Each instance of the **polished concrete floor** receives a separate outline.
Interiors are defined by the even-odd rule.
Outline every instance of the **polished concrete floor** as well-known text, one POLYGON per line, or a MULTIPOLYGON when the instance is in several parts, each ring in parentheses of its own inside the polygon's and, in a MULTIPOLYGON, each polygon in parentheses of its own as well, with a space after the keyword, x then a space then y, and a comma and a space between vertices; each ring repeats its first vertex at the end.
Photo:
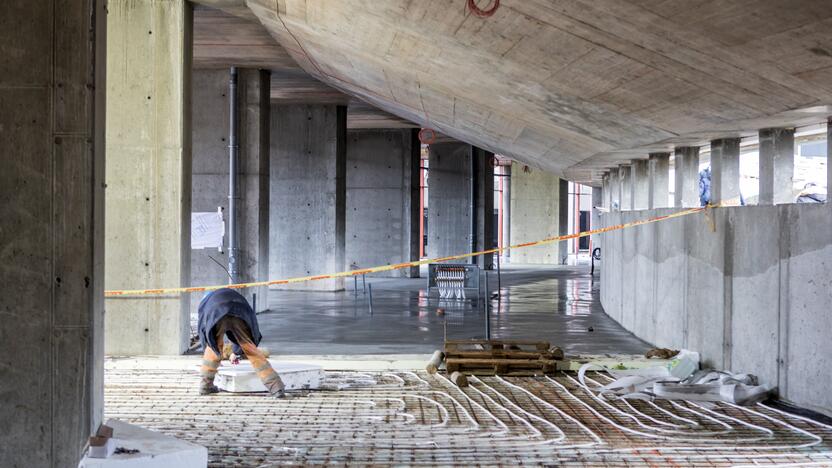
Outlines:
MULTIPOLYGON (((450 339, 484 338, 486 331, 485 311, 486 301, 476 298, 476 291, 470 291, 466 301, 440 300, 436 291, 428 296, 425 278, 415 279, 366 278, 372 286, 372 308, 359 280, 358 295, 353 289, 353 282, 348 280, 346 292, 271 291, 269 296, 270 310, 258 316, 263 339, 262 344, 277 354, 395 354, 428 353, 440 348, 445 336, 450 339), (437 314, 438 307, 445 310, 444 316, 437 314)), ((531 339, 548 341, 572 354, 621 353, 626 354, 644 353, 650 346, 625 330, 604 313, 598 298, 598 271, 594 279, 589 275, 589 266, 534 266, 513 265, 503 267, 498 298, 496 272, 489 272, 489 299, 486 304, 490 315, 491 339, 531 339)))

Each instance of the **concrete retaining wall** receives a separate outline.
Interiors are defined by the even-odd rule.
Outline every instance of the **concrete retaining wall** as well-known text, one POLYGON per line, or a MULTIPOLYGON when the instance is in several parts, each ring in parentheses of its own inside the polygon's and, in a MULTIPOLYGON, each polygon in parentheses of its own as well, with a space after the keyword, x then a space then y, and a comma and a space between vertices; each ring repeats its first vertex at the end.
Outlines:
MULTIPOLYGON (((604 234, 600 238, 602 250, 601 299, 606 312, 626 328, 645 340, 662 347, 688 348, 700 352, 705 366, 754 373, 764 382, 778 387, 781 397, 805 407, 832 415, 832 341, 832 211, 826 205, 778 205, 725 208, 604 234)), ((674 212, 673 208, 604 214, 601 221, 607 226, 674 212)))

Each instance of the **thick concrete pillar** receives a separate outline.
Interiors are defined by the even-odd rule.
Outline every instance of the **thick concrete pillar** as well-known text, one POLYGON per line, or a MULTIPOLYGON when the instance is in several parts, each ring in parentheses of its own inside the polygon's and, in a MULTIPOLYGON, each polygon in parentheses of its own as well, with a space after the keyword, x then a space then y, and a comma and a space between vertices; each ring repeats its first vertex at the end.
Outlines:
POLYGON ((668 207, 669 203, 669 167, 670 153, 649 153, 649 209, 662 208, 668 207))
MULTIPOLYGON (((592 187, 592 197, 591 220, 590 229, 594 230, 601 227, 601 220, 602 212, 599 208, 603 208, 605 195, 603 187, 592 187)), ((600 247, 600 234, 593 234, 590 237, 591 250, 596 247, 600 247)))
POLYGON ((739 170, 740 138, 715 139, 711 143, 711 196, 710 203, 715 205, 723 203, 734 205, 740 205, 740 174, 739 170))
MULTIPOLYGON (((194 249, 191 253, 191 286, 212 285, 228 283, 229 277, 224 267, 228 267, 228 253, 229 115, 229 82, 230 74, 228 69, 201 69, 192 71, 193 110, 192 140, 193 144, 192 191, 192 212, 216 212, 218 207, 222 207, 226 224, 225 245, 221 252, 216 249, 194 249)), ((238 69, 238 171, 237 229, 239 282, 263 281, 268 279, 269 137, 270 131, 269 72, 255 69, 238 69)), ((268 310, 268 288, 260 287, 240 290, 252 304, 256 293, 256 306, 258 311, 268 310)), ((203 294, 191 294, 191 314, 195 313, 203 294)))
POLYGON ((827 159, 826 163, 827 169, 827 202, 828 206, 832 207, 832 116, 827 121, 827 159))
POLYGON ((633 171, 632 165, 619 165, 619 175, 621 195, 620 198, 621 202, 620 211, 629 211, 633 210, 633 196, 634 192, 633 185, 633 171))
POLYGON ((611 205, 610 196, 610 177, 609 172, 605 172, 602 176, 602 193, 603 191, 602 205, 606 210, 610 210, 611 205))
MULTIPOLYGON (((419 260, 419 173, 421 148, 416 129, 373 129, 348 131, 346 159, 346 268, 362 268, 419 260)), ((419 277, 419 271, 417 267, 383 273, 379 275, 395 277, 419 277)))
MULTIPOLYGON (((474 226, 475 237, 474 248, 476 252, 495 248, 497 244, 497 236, 495 231, 494 210, 494 154, 474 146, 472 159, 474 166, 475 213, 474 226)), ((494 255, 491 253, 475 257, 472 261, 484 269, 492 269, 494 265, 494 255)))
MULTIPOLYGON (((107 140, 106 261, 105 288, 110 289, 133 289, 187 286, 190 280, 191 145, 191 109, 192 5, 184 0, 138 2, 127 0, 110 0, 108 4, 107 140)), ((180 354, 187 349, 189 337, 189 296, 175 295, 114 298, 107 300, 106 327, 106 350, 108 354, 124 355, 145 354, 180 354)))
MULTIPOLYGON (((346 107, 333 105, 273 105, 271 112, 271 129, 269 261, 269 279, 282 279, 338 272, 345 269, 346 157, 346 107)), ((276 287, 290 289, 335 291, 344 289, 344 278, 297 283, 276 287)))
MULTIPOLYGON (((553 174, 537 169, 526 170, 523 164, 513 163, 511 172, 512 192, 512 216, 510 220, 513 244, 521 244, 559 235, 560 179, 553 174)), ((558 244, 545 245, 520 248, 512 252, 511 263, 524 264, 546 264, 555 265, 560 263, 558 244)))
MULTIPOLYGON (((489 248, 494 245, 494 235, 491 216, 493 211, 493 168, 489 161, 491 154, 465 143, 453 141, 432 144, 429 148, 429 166, 428 257, 440 257, 489 248)), ((476 263, 482 267, 491 267, 493 255, 476 257, 476 263)))
MULTIPOLYGON (((502 180, 502 204, 501 208, 503 221, 502 222, 502 246, 505 247, 512 245, 511 236, 511 201, 512 197, 511 190, 511 182, 512 166, 502 166, 503 173, 501 174, 502 180)), ((502 254, 504 259, 508 260, 511 256, 511 250, 504 250, 502 254)))
POLYGON ((0 280, 9 295, 0 308, 3 319, 0 335, 5 351, 0 358, 0 421, 0 467, 77 466, 88 437, 96 429, 103 416, 103 276, 104 92, 106 17, 104 1, 75 2, 71 8, 57 8, 52 3, 15 0, 0 3, 4 27, 0 29, 0 161, 0 280))
POLYGON ((674 163, 675 177, 675 207, 695 207, 700 205, 699 198, 698 170, 699 162, 699 147, 677 147, 675 150, 675 159, 674 163))
MULTIPOLYGON (((569 182, 564 179, 560 179, 559 184, 558 211, 558 235, 563 236, 570 233, 569 224, 569 182)), ((557 243, 558 249, 558 256, 559 264, 567 264, 569 248, 569 241, 561 241, 557 243)))
POLYGON ((620 203, 621 192, 620 173, 619 168, 611 168, 609 172, 610 200, 610 212, 621 210, 621 201, 620 203))
POLYGON ((645 160, 634 160, 632 166, 632 175, 633 197, 632 204, 634 210, 643 210, 648 209, 650 196, 650 184, 649 161, 645 160))
POLYGON ((793 185, 794 169, 794 128, 773 128, 759 130, 759 205, 765 205, 791 203, 795 202, 793 185))

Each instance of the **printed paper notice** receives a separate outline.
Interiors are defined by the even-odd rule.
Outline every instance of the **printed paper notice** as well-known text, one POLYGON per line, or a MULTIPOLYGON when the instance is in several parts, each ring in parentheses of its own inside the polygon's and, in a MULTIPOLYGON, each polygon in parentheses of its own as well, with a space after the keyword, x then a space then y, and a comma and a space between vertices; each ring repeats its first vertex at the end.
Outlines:
POLYGON ((192 231, 191 239, 192 249, 200 249, 211 248, 222 249, 225 226, 221 212, 192 212, 192 231))

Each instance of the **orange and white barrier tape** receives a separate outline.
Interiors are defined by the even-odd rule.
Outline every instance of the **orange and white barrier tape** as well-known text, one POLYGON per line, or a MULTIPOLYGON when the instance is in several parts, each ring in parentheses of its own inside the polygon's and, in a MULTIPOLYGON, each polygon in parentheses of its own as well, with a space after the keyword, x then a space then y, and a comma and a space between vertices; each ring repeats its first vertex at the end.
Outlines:
POLYGON ((299 277, 277 280, 272 280, 256 282, 207 286, 151 289, 125 290, 115 290, 105 291, 105 297, 139 296, 146 295, 163 295, 211 291, 224 288, 237 289, 265 286, 278 285, 347 277, 401 269, 428 264, 456 260, 494 253, 498 253, 508 250, 548 244, 648 224, 701 212, 714 206, 688 208, 668 215, 654 217, 632 222, 566 235, 552 237, 537 241, 522 243, 500 248, 495 248, 476 252, 395 264, 321 275, 299 277))

